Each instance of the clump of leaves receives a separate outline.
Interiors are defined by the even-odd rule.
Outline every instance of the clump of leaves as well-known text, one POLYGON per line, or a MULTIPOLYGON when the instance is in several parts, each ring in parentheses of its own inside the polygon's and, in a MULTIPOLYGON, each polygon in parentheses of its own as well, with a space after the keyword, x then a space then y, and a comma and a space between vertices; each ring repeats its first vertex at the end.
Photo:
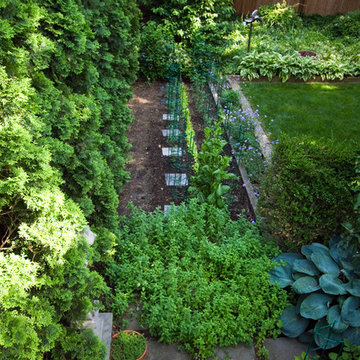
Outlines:
POLYGON ((360 359, 360 346, 358 345, 352 345, 348 339, 344 339, 344 346, 343 348, 340 357, 339 355, 335 353, 330 353, 328 357, 332 360, 356 360, 360 359))
POLYGON ((283 253, 275 259, 281 264, 270 272, 271 281, 278 283, 280 287, 285 288, 289 286, 299 295, 296 306, 292 305, 286 308, 280 318, 283 323, 282 330, 285 336, 294 337, 300 336, 305 341, 305 336, 310 339, 314 338, 316 345, 323 349, 332 349, 347 339, 353 344, 360 345, 360 262, 338 236, 331 239, 329 248, 319 243, 314 243, 310 245, 302 246, 301 251, 302 255, 297 253, 283 253), (310 320, 316 320, 315 324, 310 320), (311 329, 311 333, 305 333, 311 329))
POLYGON ((125 331, 121 331, 112 341, 111 346, 111 360, 135 360, 141 357, 145 351, 146 345, 146 340, 141 334, 130 331, 130 332, 125 331))
POLYGON ((262 20, 265 25, 282 29, 288 29, 294 26, 299 26, 301 23, 301 19, 295 11, 293 6, 287 4, 285 0, 282 3, 278 2, 278 3, 261 6, 259 9, 259 14, 262 20))
POLYGON ((224 208, 226 203, 225 202, 224 195, 230 190, 230 186, 222 184, 224 180, 237 179, 235 175, 227 171, 230 161, 230 157, 224 156, 221 155, 223 148, 226 144, 226 141, 222 139, 223 130, 220 125, 220 120, 214 126, 214 128, 204 128, 205 138, 202 144, 201 151, 198 155, 199 170, 197 172, 191 179, 191 185, 189 189, 190 194, 201 202, 206 202, 219 208, 224 208))
POLYGON ((275 336, 279 333, 277 320, 287 302, 286 293, 276 285, 269 282, 268 272, 274 265, 271 260, 272 256, 278 253, 278 249, 264 242, 255 226, 242 218, 237 221, 231 220, 227 212, 207 203, 199 204, 193 199, 187 206, 183 205, 171 209, 166 217, 162 211, 146 213, 133 207, 131 216, 122 218, 115 262, 108 265, 107 274, 112 287, 115 291, 115 300, 119 298, 120 310, 115 306, 113 311, 120 316, 125 307, 138 299, 141 303, 141 323, 149 329, 151 335, 166 343, 180 342, 196 359, 206 359, 213 355, 215 346, 235 345, 239 342, 250 342, 255 335, 262 339, 266 336, 275 336))

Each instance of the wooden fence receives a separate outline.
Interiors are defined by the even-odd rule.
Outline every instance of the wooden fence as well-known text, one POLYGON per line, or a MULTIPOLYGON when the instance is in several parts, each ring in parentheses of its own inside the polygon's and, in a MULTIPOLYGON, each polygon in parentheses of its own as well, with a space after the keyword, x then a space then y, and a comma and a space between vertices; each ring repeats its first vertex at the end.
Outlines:
MULTIPOLYGON (((340 13, 346 14, 347 12, 356 10, 360 9, 360 0, 287 0, 287 3, 291 5, 297 5, 295 8, 297 12, 303 13, 307 15, 314 14, 314 13, 322 15, 334 15, 340 13)), ((238 14, 248 14, 262 5, 279 2, 283 0, 234 0, 234 8, 238 14)))

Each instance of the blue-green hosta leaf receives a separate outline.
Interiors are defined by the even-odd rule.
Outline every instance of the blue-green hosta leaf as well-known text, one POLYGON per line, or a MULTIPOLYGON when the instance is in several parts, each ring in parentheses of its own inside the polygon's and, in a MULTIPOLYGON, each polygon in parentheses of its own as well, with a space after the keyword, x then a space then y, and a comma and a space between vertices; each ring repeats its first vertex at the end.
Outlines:
POLYGON ((325 274, 321 276, 319 280, 320 286, 323 291, 328 294, 335 295, 342 295, 346 294, 346 289, 345 291, 344 285, 338 277, 334 275, 330 274, 325 274))
POLYGON ((287 336, 290 337, 296 337, 303 333, 306 329, 310 321, 299 316, 296 312, 296 307, 292 305, 286 308, 285 308, 280 318, 283 324, 282 332, 287 336))
POLYGON ((340 307, 341 309, 343 305, 343 304, 347 298, 347 296, 345 295, 341 295, 343 296, 338 296, 336 299, 340 307))
POLYGON ((285 288, 293 283, 292 272, 292 263, 297 259, 303 257, 299 254, 295 253, 285 253, 281 254, 272 260, 280 264, 280 265, 273 269, 269 270, 270 280, 271 283, 277 282, 281 288, 285 288))
POLYGON ((307 344, 312 344, 314 340, 314 334, 312 330, 308 331, 307 331, 300 335, 298 339, 301 342, 307 344))
POLYGON ((309 293, 314 292, 320 289, 318 279, 315 278, 310 276, 304 276, 296 280, 292 285, 293 289, 299 294, 305 294, 309 293))
POLYGON ((360 346, 360 327, 349 327, 349 328, 345 330, 342 334, 343 338, 349 340, 351 344, 360 346))
POLYGON ((305 318, 317 320, 327 315, 331 301, 332 301, 333 297, 329 295, 320 293, 313 293, 306 297, 303 301, 300 306, 300 314, 305 318))
POLYGON ((300 295, 297 301, 296 308, 296 313, 299 314, 300 314, 300 308, 302 301, 309 295, 305 294, 301 294, 303 295, 300 295))
POLYGON ((348 279, 350 280, 354 279, 359 278, 360 274, 360 257, 352 257, 354 258, 350 261, 342 261, 341 264, 343 268, 343 271, 346 271, 348 274, 350 278, 348 279))
POLYGON ((305 276, 305 274, 303 273, 296 272, 292 272, 292 277, 294 280, 295 281, 305 276))
POLYGON ((270 270, 269 272, 270 278, 270 282, 275 283, 275 282, 279 284, 280 288, 284 288, 292 284, 293 283, 291 266, 290 268, 289 264, 284 266, 280 265, 275 268, 270 270))
POLYGON ((357 276, 354 271, 350 271, 343 269, 340 270, 342 274, 346 277, 346 279, 350 281, 357 278, 357 276))
POLYGON ((341 314, 343 321, 353 327, 360 327, 360 298, 355 297, 353 296, 349 296, 344 302, 341 310, 341 314))
POLYGON ((360 279, 355 279, 353 280, 352 280, 348 283, 343 285, 347 292, 348 292, 352 295, 358 297, 360 297, 360 279))
POLYGON ((293 264, 293 271, 299 272, 302 273, 309 275, 314 276, 319 274, 319 270, 316 268, 312 262, 306 259, 297 259, 299 260, 295 260, 293 264))
POLYGON ((309 260, 311 260, 311 256, 314 252, 319 253, 326 254, 324 255, 329 255, 329 248, 322 244, 316 242, 309 245, 303 245, 301 249, 301 253, 309 260))
POLYGON ((329 274, 333 274, 338 276, 340 272, 340 270, 338 266, 334 260, 328 255, 321 253, 315 253, 315 252, 311 255, 311 259, 316 267, 323 273, 329 274))
POLYGON ((349 250, 348 248, 339 236, 335 236, 337 237, 333 237, 330 241, 330 254, 335 261, 339 264, 343 261, 350 261, 353 255, 349 250))
POLYGON ((298 253, 293 253, 289 252, 287 253, 283 253, 274 258, 273 261, 280 263, 281 260, 285 261, 287 263, 292 266, 295 260, 299 259, 303 259, 303 257, 302 255, 298 253))
POLYGON ((330 349, 335 347, 341 343, 343 338, 341 333, 336 333, 336 332, 332 330, 331 326, 327 323, 326 319, 322 319, 318 321, 317 322, 314 329, 315 337, 315 341, 318 346, 323 349, 330 349))
POLYGON ((345 323, 342 319, 341 314, 341 309, 339 305, 335 305, 330 308, 326 318, 328 323, 332 326, 333 330, 337 332, 342 332, 347 329, 349 325, 345 323))

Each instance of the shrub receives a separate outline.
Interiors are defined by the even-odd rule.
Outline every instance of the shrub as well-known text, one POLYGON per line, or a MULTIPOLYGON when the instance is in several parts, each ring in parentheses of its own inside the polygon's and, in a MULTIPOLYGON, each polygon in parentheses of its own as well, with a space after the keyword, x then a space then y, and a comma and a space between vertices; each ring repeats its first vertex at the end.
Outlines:
POLYGON ((360 38, 360 10, 350 12, 345 15, 340 15, 335 18, 327 27, 327 28, 334 36, 339 37, 348 36, 356 38, 360 38))
POLYGON ((283 253, 275 259, 281 264, 270 272, 271 281, 279 284, 282 289, 290 285, 296 294, 301 294, 297 299, 296 306, 292 305, 286 308, 280 318, 283 324, 282 330, 285 335, 291 337, 299 337, 305 341, 305 335, 311 340, 312 336, 320 349, 332 349, 347 339, 353 344, 360 345, 360 313, 359 309, 360 301, 360 259, 355 257, 351 249, 347 248, 339 236, 330 240, 330 248, 318 243, 302 246, 301 251, 302 255, 295 253, 283 253))
POLYGON ((146 341, 144 337, 138 333, 122 331, 113 339, 111 344, 112 352, 111 358, 114 360, 135 360, 141 357, 145 351, 146 345, 146 341))
POLYGON ((264 218, 264 223, 279 243, 289 248, 295 248, 316 241, 326 241, 334 234, 339 233, 343 222, 354 217, 351 183, 354 178, 354 171, 353 167, 355 155, 354 151, 336 146, 328 141, 313 141, 307 137, 295 138, 283 137, 279 145, 275 147, 273 157, 270 165, 265 172, 262 183, 262 195, 259 202, 260 213, 264 218))
POLYGON ((173 40, 169 32, 164 26, 156 24, 154 21, 150 21, 142 26, 141 35, 141 44, 139 56, 140 72, 148 81, 152 81, 156 79, 163 79, 166 74, 169 52, 170 54, 173 40))
POLYGON ((287 5, 286 1, 281 2, 283 3, 277 2, 279 3, 264 5, 259 8, 259 16, 261 17, 262 21, 266 26, 278 28, 285 30, 294 27, 301 25, 301 19, 295 11, 293 6, 287 5))
POLYGON ((77 353, 76 359, 86 360, 90 357, 80 356, 81 352, 91 354, 92 359, 103 359, 103 346, 98 338, 93 337, 84 349, 75 349, 80 342, 85 342, 86 334, 80 332, 82 323, 93 306, 91 300, 100 295, 106 286, 100 276, 85 266, 85 261, 91 261, 91 251, 85 240, 80 234, 86 223, 84 216, 79 207, 60 190, 61 178, 59 174, 50 164, 51 155, 48 149, 38 144, 41 136, 38 130, 43 128, 43 124, 36 112, 37 108, 32 101, 34 89, 30 87, 30 79, 18 79, 7 76, 4 68, 0 68, 0 102, 3 106, 0 131, 0 269, 1 276, 0 287, 0 359, 42 359, 45 353, 53 353, 63 360, 66 352, 77 353))
POLYGON ((109 264, 107 272, 121 310, 132 302, 139 298, 141 311, 140 318, 144 326, 148 327, 151 335, 166 343, 179 342, 197 359, 203 359, 213 355, 215 346, 225 346, 242 342, 250 342, 256 334, 262 341, 266 335, 273 336, 277 334, 277 319, 286 303, 284 292, 275 285, 270 285, 267 271, 274 267, 269 258, 279 250, 263 241, 256 227, 243 218, 233 221, 225 210, 206 204, 199 205, 193 199, 187 206, 183 204, 171 210, 165 217, 162 210, 147 214, 134 208, 130 217, 122 218, 115 262, 109 264))

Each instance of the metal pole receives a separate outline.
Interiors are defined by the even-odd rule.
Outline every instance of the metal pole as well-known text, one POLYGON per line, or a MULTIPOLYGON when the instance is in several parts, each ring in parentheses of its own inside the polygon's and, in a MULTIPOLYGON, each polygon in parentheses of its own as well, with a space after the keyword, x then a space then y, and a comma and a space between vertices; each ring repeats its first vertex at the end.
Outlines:
POLYGON ((252 33, 252 28, 253 24, 251 21, 250 26, 248 40, 248 47, 247 52, 251 51, 250 50, 251 37, 252 33))

